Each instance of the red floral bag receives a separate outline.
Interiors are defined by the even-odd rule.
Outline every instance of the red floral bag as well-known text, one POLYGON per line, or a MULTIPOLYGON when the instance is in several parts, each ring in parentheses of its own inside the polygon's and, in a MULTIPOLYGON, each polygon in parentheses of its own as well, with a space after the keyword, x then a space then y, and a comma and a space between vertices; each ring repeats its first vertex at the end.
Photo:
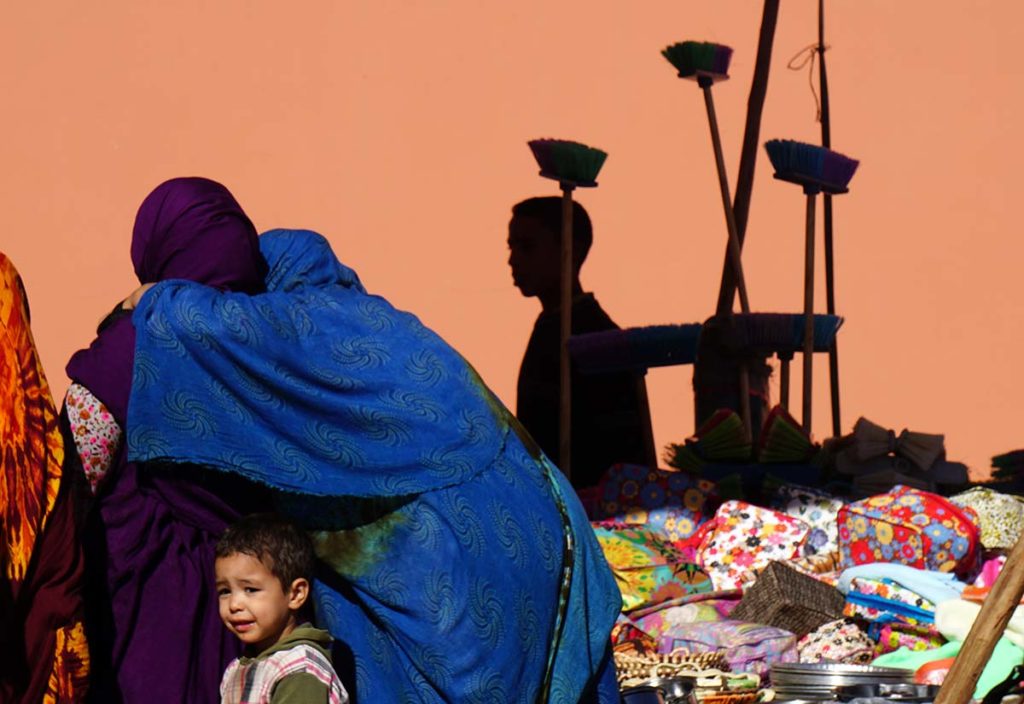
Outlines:
POLYGON ((841 568, 876 562, 891 562, 928 570, 965 572, 973 568, 978 555, 979 533, 976 514, 970 508, 962 508, 935 494, 900 485, 888 492, 846 505, 838 513, 841 568))

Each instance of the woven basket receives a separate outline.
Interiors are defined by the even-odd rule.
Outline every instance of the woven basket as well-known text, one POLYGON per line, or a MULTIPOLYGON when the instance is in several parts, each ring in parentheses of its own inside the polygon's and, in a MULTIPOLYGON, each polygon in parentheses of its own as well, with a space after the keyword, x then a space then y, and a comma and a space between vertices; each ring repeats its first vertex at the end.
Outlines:
POLYGON ((635 681, 659 677, 673 677, 685 675, 697 675, 707 670, 725 671, 729 669, 723 652, 691 653, 677 650, 670 654, 647 653, 643 654, 627 651, 614 651, 614 658, 620 685, 625 685, 635 681))
POLYGON ((783 562, 774 561, 762 570, 753 586, 745 590, 742 599, 730 615, 731 619, 769 625, 789 631, 800 637, 813 631, 824 624, 842 617, 845 600, 842 594, 833 587, 798 571, 783 562))

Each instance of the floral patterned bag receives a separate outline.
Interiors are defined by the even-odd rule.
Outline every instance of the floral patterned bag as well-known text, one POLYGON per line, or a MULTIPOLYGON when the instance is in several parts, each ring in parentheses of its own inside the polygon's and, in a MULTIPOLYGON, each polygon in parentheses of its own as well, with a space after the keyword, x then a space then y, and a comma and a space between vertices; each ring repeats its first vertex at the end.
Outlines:
POLYGON ((809 531, 807 524, 796 518, 737 500, 724 502, 715 514, 714 529, 709 532, 700 550, 700 564, 708 572, 716 589, 732 589, 742 585, 744 574, 761 568, 775 560, 789 560, 799 556, 809 531))
POLYGON ((656 534, 664 541, 682 543, 696 532, 700 525, 709 519, 718 502, 712 482, 694 477, 684 472, 656 469, 638 465, 619 464, 613 466, 606 472, 597 488, 596 507, 590 518, 595 521, 608 519, 634 526, 642 526, 656 534))
POLYGON ((803 663, 834 662, 849 664, 869 664, 876 657, 875 644, 868 635, 855 624, 845 619, 838 619, 822 625, 817 629, 801 638, 798 644, 799 661, 803 663))
POLYGON ((804 555, 827 554, 838 551, 838 529, 837 522, 838 512, 845 505, 843 501, 817 489, 789 484, 782 484, 775 488, 771 499, 770 508, 800 519, 810 526, 810 532, 804 546, 804 555))
POLYGON ((793 662, 797 661, 796 637, 790 632, 774 627, 731 620, 713 622, 699 622, 676 625, 659 636, 659 652, 669 652, 678 649, 693 653, 723 651, 732 672, 753 673, 766 677, 772 664, 793 662))
POLYGON ((1011 549, 1024 529, 1024 499, 1017 496, 1001 493, 987 487, 976 487, 951 497, 950 501, 960 507, 973 509, 978 516, 980 524, 980 543, 987 549, 1011 549))
POLYGON ((935 622, 935 605, 920 595, 890 580, 855 577, 851 582, 844 610, 845 616, 859 616, 873 622, 889 622, 896 621, 913 625, 935 622))
POLYGON ((852 580, 844 609, 845 616, 858 616, 871 622, 868 634, 878 642, 877 654, 889 653, 903 646, 915 651, 938 647, 946 642, 935 626, 935 605, 920 595, 890 580, 879 580, 859 577, 852 580))
POLYGON ((970 509, 962 508, 935 494, 900 485, 888 492, 846 505, 839 512, 838 521, 841 565, 843 569, 857 565, 875 562, 891 562, 929 570, 967 572, 974 567, 978 553, 979 539, 976 514, 970 509))

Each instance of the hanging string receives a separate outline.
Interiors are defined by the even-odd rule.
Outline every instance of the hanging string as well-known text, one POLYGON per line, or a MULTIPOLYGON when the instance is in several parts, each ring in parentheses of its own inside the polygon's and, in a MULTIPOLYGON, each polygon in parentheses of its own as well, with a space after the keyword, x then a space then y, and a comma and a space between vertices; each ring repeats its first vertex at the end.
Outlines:
POLYGON ((818 53, 830 49, 829 45, 821 46, 816 42, 806 46, 799 51, 791 58, 787 65, 788 69, 796 71, 802 70, 805 67, 809 66, 808 74, 809 86, 815 101, 816 111, 816 121, 821 123, 821 106, 817 90, 814 84, 814 69, 818 53))

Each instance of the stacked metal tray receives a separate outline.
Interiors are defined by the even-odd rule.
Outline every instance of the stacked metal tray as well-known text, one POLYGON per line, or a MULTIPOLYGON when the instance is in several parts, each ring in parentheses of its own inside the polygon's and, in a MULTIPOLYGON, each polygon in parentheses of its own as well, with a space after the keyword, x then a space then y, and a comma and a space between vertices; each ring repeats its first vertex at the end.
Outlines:
POLYGON ((837 701, 840 688, 877 684, 909 684, 913 682, 913 671, 902 669, 876 667, 865 665, 830 663, 792 663, 773 665, 771 669, 771 681, 778 701, 803 701, 822 702, 837 701))

